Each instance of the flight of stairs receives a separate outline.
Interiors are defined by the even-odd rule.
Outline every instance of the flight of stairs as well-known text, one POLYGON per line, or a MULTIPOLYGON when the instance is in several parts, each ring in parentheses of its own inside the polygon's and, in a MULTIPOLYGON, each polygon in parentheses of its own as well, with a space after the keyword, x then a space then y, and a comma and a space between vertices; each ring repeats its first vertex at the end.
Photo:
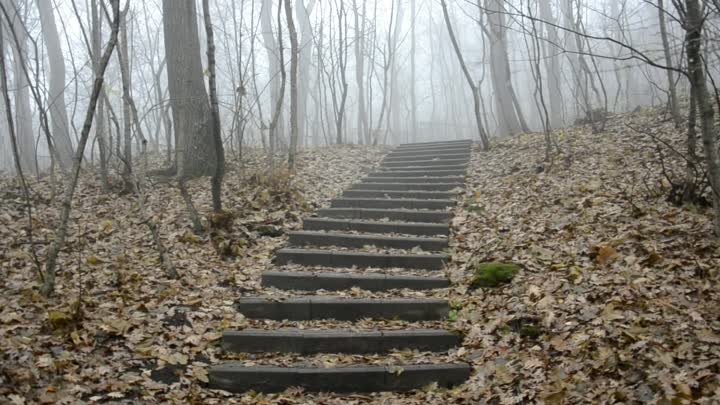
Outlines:
MULTIPOLYGON (((289 232, 288 247, 276 251, 275 263, 278 268, 262 273, 262 285, 269 295, 238 298, 235 308, 247 318, 293 322, 321 321, 353 323, 351 328, 295 328, 229 330, 223 333, 222 346, 227 353, 244 353, 311 356, 321 353, 342 353, 350 355, 369 355, 388 354, 399 350, 416 352, 447 352, 462 344, 462 336, 439 327, 396 329, 383 329, 382 320, 404 321, 408 324, 446 320, 450 310, 448 300, 430 292, 449 287, 450 283, 441 270, 451 258, 447 254, 451 209, 457 204, 457 195, 463 188, 472 145, 470 141, 451 141, 400 145, 387 156, 379 168, 332 202, 330 208, 317 210, 317 217, 305 218, 302 231, 289 232), (375 320, 381 325, 371 329, 354 327, 354 322, 375 320), (352 289, 356 294, 341 294, 352 289)), ((326 367, 301 362, 291 365, 257 365, 253 362, 231 361, 211 367, 209 373, 210 387, 235 392, 253 391, 276 392, 291 387, 300 387, 307 391, 352 392, 405 391, 420 388, 432 383, 447 387, 461 383, 469 377, 470 365, 462 362, 417 363, 410 360, 400 365, 376 363, 326 367)))

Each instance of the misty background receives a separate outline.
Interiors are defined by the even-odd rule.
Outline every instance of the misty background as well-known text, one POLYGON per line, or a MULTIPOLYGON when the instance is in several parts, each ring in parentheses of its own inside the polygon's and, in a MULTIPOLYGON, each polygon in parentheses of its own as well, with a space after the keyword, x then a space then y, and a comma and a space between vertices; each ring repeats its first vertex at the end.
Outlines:
MULTIPOLYGON (((491 137, 544 129, 544 107, 552 128, 561 128, 589 117, 594 109, 616 113, 668 102, 668 73, 659 67, 666 64, 660 32, 658 3, 644 0, 572 0, 546 1, 448 0, 448 15, 467 68, 478 90, 482 123, 491 137)), ((292 2, 299 45, 298 98, 298 142, 300 146, 352 143, 390 144, 441 139, 478 138, 478 130, 473 109, 473 96, 451 42, 439 0, 308 0, 292 2)), ((38 168, 47 168, 51 160, 41 126, 41 109, 54 105, 62 96, 70 140, 76 146, 92 84, 93 62, 87 47, 93 25, 91 0, 2 0, 7 15, 3 22, 9 93, 21 128, 36 149, 38 168), (58 53, 65 68, 62 92, 51 90, 49 57, 58 53), (15 38, 21 39, 30 81, 22 76, 15 38), (42 8, 46 19, 54 19, 56 34, 43 35, 42 8)), ((237 155, 243 146, 268 148, 270 127, 281 94, 280 51, 288 77, 290 66, 290 40, 285 12, 272 0, 215 1, 209 5, 215 35, 218 99, 222 135, 228 154, 237 155)), ((175 146, 163 32, 163 6, 161 1, 142 1, 119 5, 126 12, 120 38, 121 47, 127 47, 130 91, 151 152, 168 153, 175 146)), ((121 72, 118 57, 112 57, 105 75, 102 102, 109 150, 120 152, 124 128, 133 126, 124 111, 121 72)), ((665 17, 672 65, 683 66, 685 32, 672 5, 661 10, 665 17)), ((717 75, 716 15, 709 15, 705 45, 706 65, 711 78, 717 75)), ((289 143, 289 77, 277 119, 277 148, 283 150, 289 143)), ((0 169, 14 172, 6 116, 0 117, 0 169)), ((196 10, 202 69, 207 77, 206 39, 200 2, 196 10)), ((85 155, 95 163, 99 156, 96 123, 85 155)), ((103 45, 109 36, 109 15, 106 8, 99 24, 103 45)), ((687 93, 688 81, 680 75, 673 76, 679 93, 687 93)), ((132 148, 139 151, 137 128, 131 128, 132 148)))

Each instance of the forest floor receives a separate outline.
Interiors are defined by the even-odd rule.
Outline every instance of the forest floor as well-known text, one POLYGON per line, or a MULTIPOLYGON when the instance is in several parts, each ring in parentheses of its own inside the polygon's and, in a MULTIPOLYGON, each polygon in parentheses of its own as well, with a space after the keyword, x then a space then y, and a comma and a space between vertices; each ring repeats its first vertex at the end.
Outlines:
MULTIPOLYGON (((720 399, 720 273, 720 249, 711 234, 710 210, 701 206, 678 207, 665 200, 670 186, 662 172, 683 175, 683 162, 655 139, 683 151, 683 134, 652 109, 610 118, 606 132, 593 134, 588 126, 555 131, 561 152, 550 166, 544 159, 543 134, 529 134, 495 141, 490 152, 473 151, 467 191, 453 221, 452 262, 445 271, 457 283, 448 291, 456 312, 448 324, 466 334, 463 346, 444 355, 444 359, 468 361, 474 368, 469 382, 449 390, 432 387, 413 392, 353 395, 311 394, 296 390, 267 395, 251 393, 235 395, 207 389, 207 367, 219 360, 218 340, 223 329, 247 327, 248 321, 232 307, 236 297, 259 291, 259 276, 286 238, 268 231, 298 229, 302 216, 323 205, 379 162, 386 149, 351 146, 312 149, 302 153, 297 174, 266 174, 259 157, 251 157, 243 173, 232 161, 225 185, 225 206, 237 215, 232 231, 199 238, 190 232, 188 218, 177 189, 165 184, 154 185, 148 193, 148 204, 182 278, 168 280, 159 266, 158 257, 132 195, 101 194, 97 178, 84 174, 76 199, 67 247, 62 255, 56 295, 47 300, 37 293, 38 281, 25 231, 27 221, 19 188, 6 178, 0 184, 0 404, 49 403, 305 404, 596 403, 718 403, 720 399), (510 260, 523 268, 510 284, 501 288, 472 290, 468 286, 475 262, 510 260)), ((33 183, 35 245, 41 260, 59 217, 59 197, 51 202, 48 179, 33 183)), ((201 213, 210 212, 208 180, 191 181, 190 187, 201 213)), ((325 365, 350 362, 337 355, 312 359, 325 365)), ((432 354, 410 354, 430 362, 432 354)))

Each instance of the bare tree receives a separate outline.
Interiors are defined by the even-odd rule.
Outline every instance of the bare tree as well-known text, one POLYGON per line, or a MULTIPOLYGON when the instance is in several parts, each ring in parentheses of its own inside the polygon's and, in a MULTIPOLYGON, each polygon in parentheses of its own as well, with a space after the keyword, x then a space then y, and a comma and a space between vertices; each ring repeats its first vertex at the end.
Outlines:
POLYGON ((441 0, 441 5, 446 26, 456 55, 468 85, 473 95, 474 110, 477 128, 481 143, 481 147, 484 151, 489 149, 489 140, 483 124, 480 109, 479 91, 468 69, 456 38, 454 32, 447 9, 447 5, 445 0, 441 0))
MULTIPOLYGON (((676 86, 675 82, 674 73, 671 69, 665 69, 667 76, 669 95, 669 106, 676 128, 679 128, 682 124, 676 86)), ((673 66, 671 54, 666 25, 665 11, 664 4, 664 0, 659 0, 657 5, 660 31, 665 61, 666 66, 673 66)))
MULTIPOLYGON (((109 190, 108 169, 108 153, 107 138, 105 133, 104 100, 102 97, 98 100, 97 113, 94 129, 96 138, 98 142, 100 158, 100 176, 102 189, 105 193, 109 190)), ((103 19, 101 15, 100 7, 98 7, 98 0, 91 0, 91 17, 92 29, 91 36, 92 56, 94 77, 98 77, 100 58, 101 54, 102 24, 103 19)))
POLYGON ((38 11, 39 11, 43 37, 45 41, 48 57, 50 71, 49 86, 49 108, 52 124, 52 135, 58 160, 63 170, 68 171, 72 166, 73 147, 70 137, 65 98, 65 89, 66 85, 65 74, 65 62, 60 42, 60 37, 57 29, 51 0, 37 0, 38 11))
POLYGON ((291 47, 290 102, 290 124, 291 128, 290 141, 290 145, 288 155, 288 165, 291 171, 294 169, 297 150, 298 136, 298 113, 297 109, 298 99, 298 59, 299 48, 297 34, 292 14, 292 8, 289 0, 284 0, 285 9, 291 47))
POLYGON ((176 159, 176 173, 181 178, 188 178, 204 175, 213 175, 218 164, 211 130, 212 120, 208 96, 205 88, 201 61, 195 0, 163 0, 163 22, 168 81, 174 127, 177 134, 176 159))
POLYGON ((522 113, 514 97, 514 93, 507 51, 505 17, 505 8, 502 0, 486 0, 485 11, 487 15, 487 24, 480 24, 490 43, 491 72, 496 104, 496 110, 499 115, 499 130, 501 135, 509 135, 518 133, 522 131, 528 132, 522 113))
POLYGON ((310 77, 310 70, 312 54, 312 29, 309 17, 315 7, 316 1, 310 0, 306 6, 303 0, 296 1, 296 16, 300 30, 298 65, 298 93, 297 110, 298 120, 298 138, 301 143, 307 142, 307 111, 310 77))
POLYGON ((209 7, 208 0, 203 0, 203 7, 204 23, 206 32, 209 80, 209 94, 212 118, 211 128, 216 162, 215 169, 212 175, 211 186, 213 209, 218 214, 222 209, 222 183, 224 175, 225 165, 224 149, 222 140, 217 90, 216 77, 215 45, 212 24, 209 7))
POLYGON ((273 155, 277 145, 276 134, 276 129, 280 129, 281 133, 282 124, 280 117, 282 113, 282 101, 280 100, 283 96, 284 84, 277 77, 278 73, 285 70, 282 61, 278 62, 282 57, 280 28, 278 26, 278 40, 273 33, 272 20, 272 0, 263 0, 260 15, 260 19, 262 30, 261 32, 268 59, 268 77, 271 83, 271 107, 279 106, 275 113, 271 114, 273 118, 277 115, 277 119, 273 119, 270 125, 269 136, 269 143, 271 155, 273 155))
POLYGON ((23 61, 27 59, 27 34, 25 26, 25 19, 21 12, 28 13, 26 0, 20 0, 11 6, 5 5, 11 13, 10 27, 17 42, 11 41, 14 58, 13 62, 13 75, 15 82, 15 131, 20 162, 24 171, 31 174, 37 174, 36 154, 34 138, 32 130, 32 112, 30 106, 30 94, 28 77, 23 73, 23 61))
POLYGON ((104 78, 104 73, 117 43, 120 18, 119 0, 110 0, 113 12, 110 38, 100 61, 98 73, 94 80, 89 102, 80 136, 80 140, 74 156, 70 180, 66 186, 63 196, 61 217, 56 234, 48 250, 43 276, 44 280, 40 291, 45 295, 49 295, 54 291, 57 262, 58 255, 64 246, 68 228, 68 223, 72 206, 72 202, 75 192, 86 145, 88 140, 98 100, 102 89, 104 78))
POLYGON ((684 27, 686 31, 686 48, 688 63, 689 76, 700 119, 700 126, 709 180, 712 187, 712 197, 715 217, 714 222, 714 229, 716 236, 720 237, 720 164, 718 160, 717 141, 718 133, 714 118, 715 112, 712 99, 708 90, 706 73, 703 62, 703 57, 701 48, 703 27, 705 20, 702 9, 698 0, 686 0, 683 8, 679 0, 673 0, 679 13, 684 16, 684 27))
POLYGON ((545 46, 545 67, 548 85, 547 84, 550 108, 550 123, 552 127, 559 128, 563 123, 563 117, 562 94, 560 83, 561 75, 560 69, 561 65, 559 56, 560 50, 557 46, 560 42, 560 38, 557 30, 554 24, 555 20, 552 13, 551 7, 551 3, 547 1, 537 1, 541 18, 547 22, 544 25, 547 35, 547 40, 545 46))
POLYGON ((353 0, 354 22, 355 35, 354 42, 354 51, 356 71, 356 77, 358 96, 358 105, 357 120, 358 140, 367 144, 371 144, 371 137, 368 128, 368 119, 366 110, 365 83, 365 44, 366 10, 367 0, 363 0, 362 5, 362 11, 361 13, 357 4, 357 0, 353 0))

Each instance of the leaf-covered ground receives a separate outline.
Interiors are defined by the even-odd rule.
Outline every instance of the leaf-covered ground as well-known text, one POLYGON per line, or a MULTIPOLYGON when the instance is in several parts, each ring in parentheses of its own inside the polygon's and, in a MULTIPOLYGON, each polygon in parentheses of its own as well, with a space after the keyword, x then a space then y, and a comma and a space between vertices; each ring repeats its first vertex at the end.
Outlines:
MULTIPOLYGON (((132 197, 100 194, 97 182, 86 179, 78 196, 69 246, 64 254, 57 296, 46 302, 37 294, 17 189, 4 182, 1 189, 0 235, 0 398, 15 403, 51 403, 366 404, 465 404, 720 403, 720 293, 718 287, 720 253, 711 233, 709 211, 701 207, 676 207, 665 200, 664 172, 683 173, 682 161, 647 135, 629 128, 641 128, 682 151, 683 135, 651 110, 612 118, 606 132, 593 135, 588 127, 555 132, 562 152, 551 165, 544 161, 542 134, 525 135, 496 141, 491 152, 474 151, 464 202, 456 209, 451 246, 454 261, 445 271, 457 284, 431 294, 450 298, 456 311, 448 322, 283 322, 246 320, 233 309, 233 300, 242 295, 289 293, 258 289, 259 273, 270 265, 272 250, 284 244, 284 238, 261 236, 264 224, 288 230, 298 227, 300 218, 336 195, 380 160, 383 150, 357 147, 325 148, 306 153, 290 188, 284 176, 228 174, 225 204, 238 215, 232 232, 202 239, 193 238, 177 190, 164 184, 153 188, 150 204, 182 276, 178 282, 164 278, 146 227, 140 223, 132 197), (205 387, 207 365, 234 357, 248 364, 309 364, 328 367, 364 362, 395 365, 409 362, 468 361, 475 369, 469 382, 450 390, 431 387, 414 392, 353 395, 311 394, 292 389, 283 393, 231 395, 205 387), (465 332, 464 347, 442 354, 395 351, 388 356, 296 355, 229 356, 220 352, 217 339, 222 328, 275 328, 284 326, 369 328, 446 327, 465 332), (468 289, 474 264, 489 261, 514 262, 523 268, 509 285, 492 289, 468 289), (228 250, 238 256, 221 258, 215 246, 228 250), (82 296, 82 316, 75 316, 78 296, 82 296)), ((35 227, 38 241, 51 238, 59 207, 38 200, 35 227)), ((191 185, 203 213, 208 211, 209 197, 206 182, 191 185)), ((348 296, 372 296, 371 292, 351 290, 348 296)), ((33 186, 47 197, 47 184, 33 186)), ((411 296, 416 292, 396 291, 394 295, 411 296)))
MULTIPOLYGON (((193 235, 178 189, 168 184, 149 184, 147 206, 154 219, 160 223, 163 239, 182 279, 173 281, 165 277, 147 226, 143 224, 135 196, 120 194, 120 187, 107 194, 101 193, 98 180, 85 173, 77 191, 66 249, 61 254, 56 294, 48 301, 37 293, 38 282, 25 230, 27 223, 21 189, 9 179, 0 180, 0 393, 0 404, 11 403, 175 403, 204 402, 209 393, 202 385, 223 329, 243 326, 244 318, 231 306, 237 297, 257 290, 260 272, 269 265, 273 250, 285 242, 279 231, 298 228, 302 217, 322 206, 375 166, 386 152, 383 148, 346 146, 315 149, 300 154, 296 175, 269 171, 263 156, 251 153, 242 170, 232 161, 225 180, 224 207, 236 216, 231 232, 219 231, 201 238, 193 235)), ((50 203, 50 178, 31 183, 34 203, 34 239, 40 261, 44 257, 60 215, 59 197, 50 203)), ((203 178, 188 185, 202 215, 210 211, 209 182, 203 178)))

